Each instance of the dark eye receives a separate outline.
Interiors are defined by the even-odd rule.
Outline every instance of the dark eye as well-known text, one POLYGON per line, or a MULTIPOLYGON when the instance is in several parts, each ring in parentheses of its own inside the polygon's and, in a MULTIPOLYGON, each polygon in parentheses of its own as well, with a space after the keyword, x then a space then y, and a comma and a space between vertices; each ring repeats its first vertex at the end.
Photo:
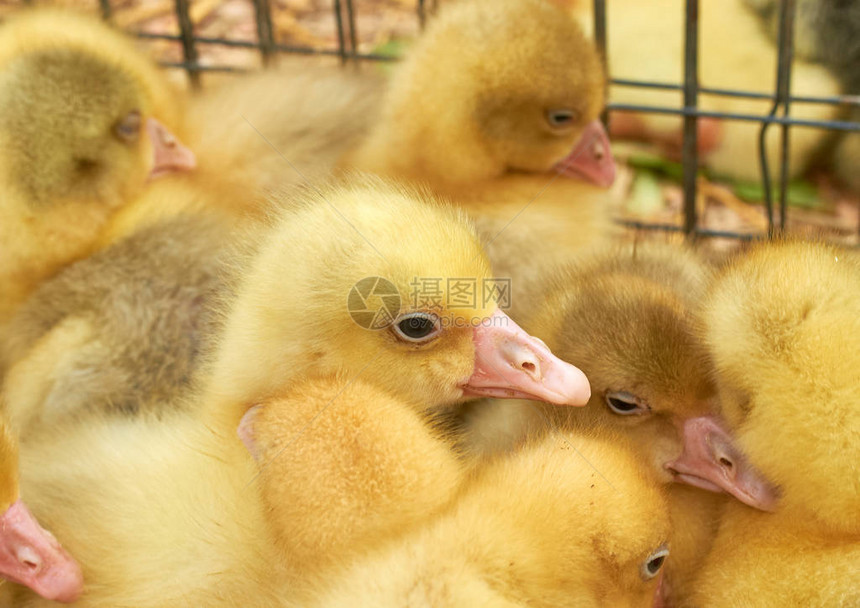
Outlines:
POLYGON ((551 127, 564 127, 572 125, 576 117, 576 113, 572 110, 563 110, 551 110, 547 112, 547 119, 551 127))
POLYGON ((621 415, 640 415, 650 411, 650 407, 640 399, 631 393, 624 391, 606 392, 605 399, 608 406, 614 413, 621 415))
POLYGON ((441 326, 437 317, 432 314, 417 312, 406 314, 400 317, 393 326, 395 333, 401 338, 407 341, 414 342, 426 342, 436 337, 441 330, 441 326))
POLYGON ((136 110, 130 112, 121 120, 116 124, 115 131, 118 137, 124 141, 129 142, 133 142, 137 140, 140 132, 142 121, 140 112, 136 110))
POLYGON ((663 546, 649 556, 646 561, 642 565, 640 571, 643 580, 649 580, 654 578, 659 572, 669 554, 668 548, 663 546))

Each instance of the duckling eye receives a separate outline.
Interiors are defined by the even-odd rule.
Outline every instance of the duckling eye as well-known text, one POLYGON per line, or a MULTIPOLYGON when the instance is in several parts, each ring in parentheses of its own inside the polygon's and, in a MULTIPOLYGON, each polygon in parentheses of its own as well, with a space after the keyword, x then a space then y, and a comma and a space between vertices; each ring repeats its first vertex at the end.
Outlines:
POLYGON ((662 547, 648 557, 641 567, 641 575, 644 581, 653 579, 658 574, 664 563, 666 558, 669 554, 669 550, 665 547, 662 547))
POLYGON ((571 125, 574 121, 576 115, 575 111, 562 109, 560 110, 551 110, 547 112, 547 119, 550 125, 551 126, 556 128, 565 127, 571 125))
POLYGON ((609 408, 615 413, 621 415, 640 415, 650 411, 650 407, 637 397, 626 391, 616 391, 606 393, 605 400, 609 408))
POLYGON ((410 342, 426 342, 436 337, 441 330, 441 326, 438 319, 433 315, 426 313, 411 313, 401 316, 393 326, 395 333, 401 338, 410 342))
POLYGON ((141 113, 137 110, 133 110, 126 115, 123 119, 119 121, 115 127, 115 132, 120 139, 126 142, 131 143, 137 140, 140 132, 142 122, 141 113))

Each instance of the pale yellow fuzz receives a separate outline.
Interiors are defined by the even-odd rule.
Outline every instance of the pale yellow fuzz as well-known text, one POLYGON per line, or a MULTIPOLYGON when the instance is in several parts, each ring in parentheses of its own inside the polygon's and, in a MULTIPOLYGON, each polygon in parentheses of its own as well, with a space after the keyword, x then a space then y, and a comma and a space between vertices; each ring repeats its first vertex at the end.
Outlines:
POLYGON ((171 129, 177 128, 182 108, 182 98, 167 82, 162 73, 152 60, 137 49, 130 38, 107 25, 97 18, 73 11, 53 8, 40 7, 36 9, 20 11, 5 19, 3 24, 4 32, 0 46, 0 65, 24 52, 61 48, 72 48, 101 58, 119 69, 132 75, 146 90, 151 99, 154 114, 171 129))
POLYGON ((855 252, 815 243, 787 242, 760 245, 731 264, 717 280, 703 313, 706 339, 716 365, 723 413, 753 465, 780 488, 781 498, 774 513, 761 513, 733 503, 727 507, 712 551, 700 575, 695 605, 716 607, 792 605, 816 607, 855 606, 860 602, 856 567, 860 558, 860 479, 856 470, 860 455, 860 424, 856 415, 860 400, 860 269, 855 252))
POLYGON ((409 535, 352 567, 315 606, 336 607, 354 606, 452 608, 465 606, 600 607, 652 606, 657 579, 644 580, 640 569, 668 539, 669 525, 665 500, 651 477, 642 471, 637 460, 618 437, 600 438, 590 434, 564 433, 552 435, 518 453, 489 464, 465 490, 460 500, 424 529, 409 535))
POLYGON ((24 357, 9 368, 3 382, 2 391, 5 412, 14 428, 23 435, 33 426, 63 415, 63 395, 46 404, 46 399, 58 381, 62 382, 64 375, 71 373, 74 361, 82 349, 97 349, 100 345, 93 339, 94 331, 90 319, 73 317, 66 319, 34 345, 24 357))
MULTIPOLYGON (((254 463, 233 433, 216 431, 189 417, 168 420, 162 423, 124 418, 96 418, 72 434, 56 428, 27 441, 21 461, 25 497, 39 520, 56 534, 82 567, 86 588, 76 606, 145 607, 191 605, 202 607, 251 606, 276 606, 278 576, 285 562, 277 553, 256 488, 254 463)), ((45 606, 53 604, 26 593, 15 606, 45 606)))

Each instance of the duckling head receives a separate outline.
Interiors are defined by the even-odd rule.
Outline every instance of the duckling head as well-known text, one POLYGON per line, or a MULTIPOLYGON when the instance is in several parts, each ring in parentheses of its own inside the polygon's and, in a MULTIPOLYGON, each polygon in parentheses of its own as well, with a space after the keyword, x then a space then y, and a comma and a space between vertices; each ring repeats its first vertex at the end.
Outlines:
POLYGON ((4 109, 0 119, 0 129, 7 182, 28 202, 31 210, 45 210, 58 201, 95 202, 109 208, 123 204, 141 188, 146 180, 172 171, 190 169, 195 165, 194 155, 153 115, 153 104, 144 86, 128 71, 106 59, 77 49, 58 47, 24 53, 8 62, 0 74, 0 103, 4 109))
POLYGON ((728 267, 717 281, 703 312, 704 337, 715 361, 723 417, 736 436, 739 446, 781 493, 777 509, 797 513, 806 521, 823 522, 837 530, 856 529, 857 509, 860 493, 855 467, 860 457, 860 426, 856 414, 860 398, 860 307, 857 296, 860 291, 860 266, 854 253, 819 243, 779 242, 761 245, 728 267))
POLYGON ((281 214, 253 254, 227 318, 224 335, 215 358, 211 379, 217 391, 236 403, 269 397, 291 380, 311 370, 321 374, 348 373, 386 389, 399 398, 422 406, 452 404, 476 395, 525 396, 561 404, 585 404, 589 393, 588 382, 579 370, 557 359, 541 341, 526 334, 502 309, 513 285, 495 280, 474 229, 461 211, 434 200, 429 194, 365 177, 308 191, 299 207, 281 214))
POLYGON ((593 390, 589 407, 558 414, 574 425, 609 427, 626 434, 663 482, 679 481, 717 492, 724 491, 755 507, 771 507, 772 491, 734 445, 730 436, 715 418, 717 395, 706 350, 696 330, 695 303, 704 291, 709 273, 691 252, 671 247, 655 247, 611 252, 559 275, 556 286, 557 295, 547 300, 547 311, 541 325, 530 326, 560 357, 581 367, 588 377, 593 390), (710 442, 718 437, 722 450, 715 450, 710 442))
POLYGON ((669 553, 670 524, 665 494, 650 470, 621 435, 560 432, 491 466, 472 495, 465 497, 458 516, 470 524, 460 534, 474 539, 474 547, 464 547, 464 552, 478 555, 501 570, 497 575, 506 597, 515 597, 524 605, 547 606, 651 606, 659 593, 663 565, 669 553))
POLYGON ((382 120, 369 148, 401 172, 451 184, 499 177, 509 172, 546 173, 557 172, 565 176, 583 178, 605 188, 614 181, 615 167, 605 130, 597 118, 604 102, 605 76, 599 56, 569 13, 547 0, 507 0, 500 2, 474 0, 446 5, 429 26, 392 80, 382 120))

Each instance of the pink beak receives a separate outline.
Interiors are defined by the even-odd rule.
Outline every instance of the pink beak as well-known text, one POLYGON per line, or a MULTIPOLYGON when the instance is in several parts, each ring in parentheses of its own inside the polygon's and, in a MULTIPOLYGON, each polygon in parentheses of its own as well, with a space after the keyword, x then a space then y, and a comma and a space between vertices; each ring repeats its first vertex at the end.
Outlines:
POLYGON ((0 515, 0 575, 14 582, 28 587, 46 599, 62 602, 71 602, 77 599, 82 591, 83 583, 82 574, 79 566, 50 533, 41 528, 37 521, 22 502, 18 500, 10 506, 4 514, 0 515))
POLYGON ((196 167, 196 158, 193 152, 185 146, 163 125, 154 118, 148 118, 146 122, 147 132, 152 143, 153 153, 153 165, 149 177, 152 179, 168 173, 192 170, 196 167))
POLYGON ((652 608, 667 608, 668 604, 667 599, 669 595, 668 590, 668 585, 665 579, 665 568, 660 571, 657 586, 654 593, 652 608))
POLYGON ((260 408, 259 404, 249 408, 245 413, 241 419, 237 429, 237 433, 240 439, 255 460, 259 460, 260 456, 256 443, 256 438, 254 434, 254 424, 256 416, 260 408))
POLYGON ((473 374, 462 386, 465 395, 504 398, 520 398, 544 401, 559 405, 583 406, 590 398, 590 386, 583 372, 574 366, 559 359, 538 339, 529 335, 504 313, 498 310, 473 331, 473 342, 475 346, 475 364, 473 374))
POLYGON ((567 177, 582 178, 599 186, 606 188, 612 185, 615 179, 616 167, 607 133, 603 125, 598 119, 587 125, 573 150, 562 160, 555 165, 555 170, 567 177))
POLYGON ((683 434, 684 444, 681 456, 672 462, 665 464, 666 468, 675 474, 677 481, 714 492, 725 491, 747 505, 765 511, 774 511, 778 500, 778 491, 747 460, 734 443, 729 433, 724 430, 717 419, 711 416, 704 416, 688 419, 684 424, 683 434))

